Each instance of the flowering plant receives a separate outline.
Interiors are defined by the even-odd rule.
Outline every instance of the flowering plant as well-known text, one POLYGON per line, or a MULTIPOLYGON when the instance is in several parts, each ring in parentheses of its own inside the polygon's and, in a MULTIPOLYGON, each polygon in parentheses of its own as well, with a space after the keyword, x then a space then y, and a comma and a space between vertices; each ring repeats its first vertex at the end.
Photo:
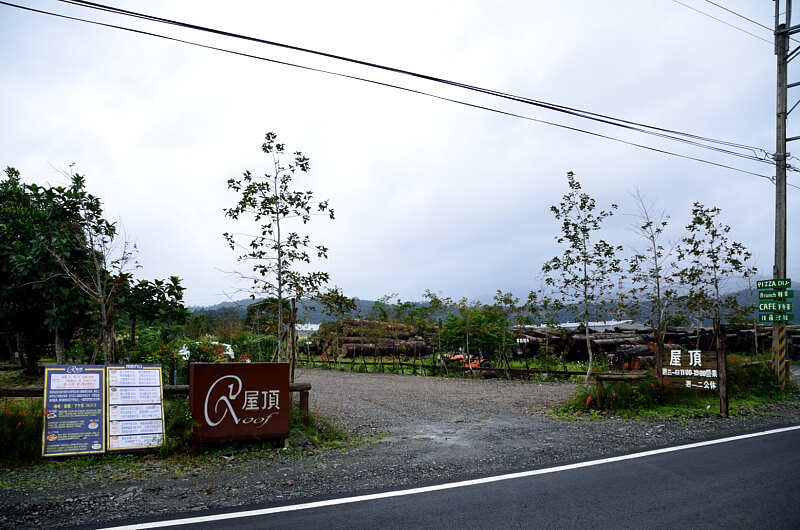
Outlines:
POLYGON ((197 362, 225 362, 234 359, 234 352, 230 345, 213 341, 204 340, 200 341, 188 342, 177 353, 185 360, 191 360, 197 362))

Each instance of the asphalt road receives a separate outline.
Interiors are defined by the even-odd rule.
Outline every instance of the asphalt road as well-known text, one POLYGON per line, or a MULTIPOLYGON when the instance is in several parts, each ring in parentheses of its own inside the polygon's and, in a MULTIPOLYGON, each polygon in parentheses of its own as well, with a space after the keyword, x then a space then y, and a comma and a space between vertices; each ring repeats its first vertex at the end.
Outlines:
MULTIPOLYGON (((729 439, 721 443, 702 443, 572 464, 497 477, 482 478, 455 484, 443 484, 395 492, 368 492, 365 498, 323 499, 297 504, 251 506, 235 514, 197 513, 207 520, 179 519, 165 525, 177 524, 184 528, 321 528, 328 530, 362 528, 434 528, 438 530, 474 528, 649 528, 800 528, 800 514, 795 503, 800 496, 800 426, 777 432, 729 439)), ((153 522, 137 528, 152 528, 153 522)))

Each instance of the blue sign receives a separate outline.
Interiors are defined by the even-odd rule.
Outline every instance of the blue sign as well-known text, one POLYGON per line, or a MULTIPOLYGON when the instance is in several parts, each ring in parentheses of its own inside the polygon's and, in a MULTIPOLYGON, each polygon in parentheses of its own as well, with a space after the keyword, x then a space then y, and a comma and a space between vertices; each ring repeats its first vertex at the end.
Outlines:
POLYGON ((43 435, 43 456, 56 456, 101 453, 105 452, 105 423, 104 419, 105 399, 105 366, 54 365, 45 367, 45 383, 43 435))

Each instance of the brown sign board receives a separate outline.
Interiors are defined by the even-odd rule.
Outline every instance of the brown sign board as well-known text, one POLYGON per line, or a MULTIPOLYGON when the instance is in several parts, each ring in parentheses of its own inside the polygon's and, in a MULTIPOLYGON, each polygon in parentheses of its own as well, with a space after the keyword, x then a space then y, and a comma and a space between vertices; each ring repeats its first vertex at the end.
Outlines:
POLYGON ((687 388, 703 390, 718 390, 718 370, 716 352, 702 352, 698 350, 669 349, 664 351, 662 359, 662 378, 668 381, 681 384, 687 388))
POLYGON ((198 425, 196 432, 199 441, 215 441, 245 439, 266 439, 287 438, 289 434, 290 395, 289 386, 289 363, 191 363, 190 368, 190 386, 189 395, 192 414, 198 425))

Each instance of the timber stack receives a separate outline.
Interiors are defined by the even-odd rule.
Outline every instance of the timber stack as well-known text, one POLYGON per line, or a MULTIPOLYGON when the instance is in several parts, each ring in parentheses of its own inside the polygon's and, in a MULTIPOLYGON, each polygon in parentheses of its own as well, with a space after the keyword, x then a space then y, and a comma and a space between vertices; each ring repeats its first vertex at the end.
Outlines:
MULTIPOLYGON (((580 325, 576 328, 537 328, 527 327, 517 330, 518 337, 515 355, 522 357, 538 355, 548 345, 557 355, 563 352, 566 360, 588 360, 588 354, 586 346, 584 327, 580 325)), ((594 355, 605 355, 614 360, 628 361, 632 357, 653 357, 653 347, 649 347, 655 340, 652 329, 640 326, 618 326, 611 329, 597 330, 589 328, 589 339, 594 355)), ((722 329, 722 342, 728 352, 763 352, 771 349, 772 333, 771 325, 725 325, 722 329)), ((704 351, 715 351, 714 331, 712 327, 669 327, 665 336, 665 348, 698 349, 704 351)), ((790 359, 800 359, 800 325, 787 326, 787 339, 790 359)), ((642 364, 650 364, 652 359, 642 359, 642 364)))
MULTIPOLYGON (((311 346, 313 353, 333 357, 383 356, 401 358, 415 358, 429 355, 434 352, 431 341, 421 335, 411 326, 400 323, 354 319, 343 319, 337 322, 321 323, 317 338, 311 346)), ((608 329, 590 329, 589 334, 592 351, 596 357, 606 356, 615 364, 631 366, 653 365, 655 336, 649 327, 631 324, 618 326, 608 329)), ((583 326, 568 328, 544 328, 527 326, 513 329, 513 356, 521 358, 539 356, 548 346, 554 354, 570 361, 586 361, 588 357, 583 326)), ((771 349, 772 339, 771 325, 724 325, 722 331, 723 346, 730 352, 764 352, 771 349)), ((715 351, 713 327, 668 327, 663 347, 715 351)), ((800 325, 789 325, 787 329, 788 352, 791 359, 800 359, 800 325)))
POLYGON ((431 355, 432 350, 424 338, 414 333, 414 329, 407 324, 378 321, 354 319, 343 319, 337 322, 321 323, 318 338, 320 351, 326 356, 337 355, 341 357, 380 356, 405 357, 415 357, 431 355))

